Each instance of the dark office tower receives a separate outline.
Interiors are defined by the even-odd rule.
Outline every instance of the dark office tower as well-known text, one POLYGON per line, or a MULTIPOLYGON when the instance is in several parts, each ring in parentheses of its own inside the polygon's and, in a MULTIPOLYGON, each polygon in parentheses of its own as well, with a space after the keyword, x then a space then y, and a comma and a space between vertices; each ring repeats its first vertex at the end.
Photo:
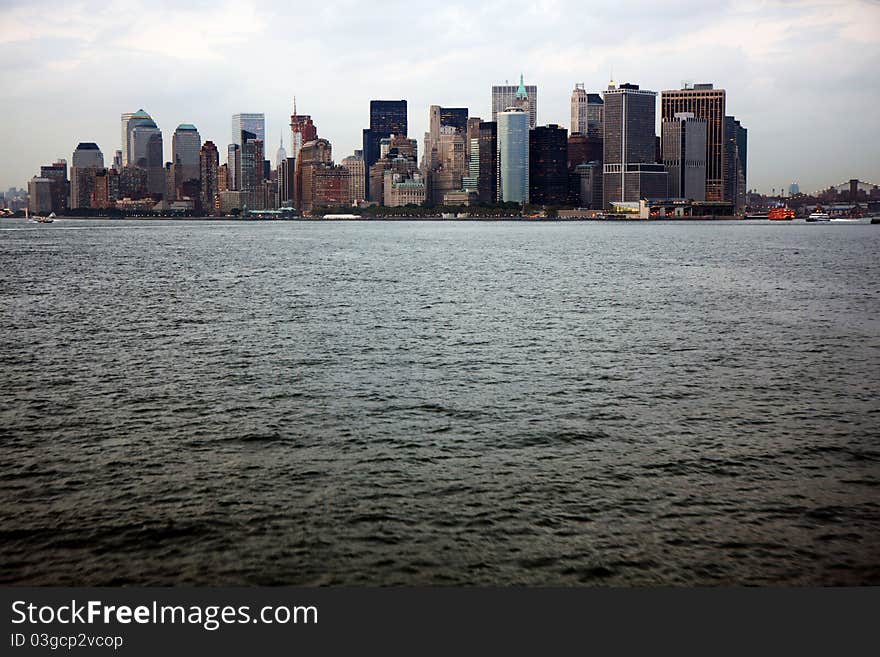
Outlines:
POLYGON ((67 164, 66 160, 59 160, 50 165, 42 166, 40 172, 40 178, 46 179, 50 180, 51 210, 56 213, 67 209, 69 193, 69 184, 67 176, 67 164))
POLYGON ((638 85, 623 84, 618 87, 610 85, 604 96, 603 185, 604 205, 607 209, 612 202, 636 202, 642 199, 663 198, 667 197, 667 180, 664 166, 656 162, 656 138, 655 134, 656 92, 639 89, 638 85))
POLYGON ((497 122, 481 122, 479 126, 479 136, 478 140, 479 150, 478 199, 481 203, 496 203, 498 195, 497 187, 498 173, 497 128, 497 122))
POLYGON ((279 207, 293 207, 295 199, 295 158, 289 157, 281 161, 278 167, 277 178, 279 203, 279 207))
POLYGON ((380 157, 380 141, 393 135, 407 136, 407 100, 370 100, 370 128, 363 131, 363 150, 365 165, 365 189, 366 197, 370 198, 369 183, 370 185, 369 173, 370 167, 377 162, 380 157))
POLYGON ((661 125, 662 137, 662 161, 668 170, 669 197, 705 201, 706 165, 706 120, 693 117, 693 113, 678 113, 673 120, 664 120, 661 125))
POLYGON ((746 202, 746 150, 747 130, 741 126, 740 122, 732 116, 725 116, 725 191, 724 200, 734 205, 734 210, 738 213, 744 210, 746 202))
POLYGON ((569 170, 573 170, 579 164, 596 161, 601 161, 603 156, 603 141, 601 136, 589 136, 579 133, 571 133, 568 138, 568 166, 569 170))
POLYGON ((219 153, 215 144, 211 141, 206 141, 200 150, 199 155, 200 181, 201 179, 200 193, 201 211, 207 214, 212 214, 215 207, 215 198, 219 191, 218 171, 219 169, 219 153))
POLYGON ((603 206, 603 177, 601 161, 593 161, 579 164, 570 172, 572 192, 571 202, 585 209, 601 210, 603 206))
POLYGON ((712 84, 698 84, 691 87, 686 87, 680 90, 666 90, 661 92, 661 120, 672 120, 677 113, 688 112, 693 113, 696 118, 707 120, 707 142, 706 165, 707 170, 706 191, 706 201, 723 201, 725 194, 725 127, 724 123, 726 94, 724 89, 714 89, 712 84))
POLYGON ((163 162, 163 144, 161 132, 156 131, 150 134, 147 140, 146 152, 146 156, 148 179, 148 188, 151 194, 163 197, 166 193, 166 174, 163 162))
POLYGON ((447 126, 456 128, 462 135, 466 134, 469 112, 468 108, 448 108, 440 107, 440 127, 447 126))
POLYGON ((567 162, 567 145, 568 139, 567 130, 555 124, 539 126, 529 132, 529 199, 531 203, 543 205, 565 205, 568 199, 569 181, 567 162))
POLYGON ((239 189, 242 195, 243 203, 250 210, 260 209, 262 196, 260 190, 262 180, 263 160, 263 142, 257 138, 256 134, 246 130, 241 130, 241 144, 240 169, 236 176, 240 182, 239 189))
POLYGON ((92 208, 96 174, 104 168, 103 155, 96 143, 90 142, 82 142, 77 147, 73 154, 70 172, 70 190, 69 209, 92 208))

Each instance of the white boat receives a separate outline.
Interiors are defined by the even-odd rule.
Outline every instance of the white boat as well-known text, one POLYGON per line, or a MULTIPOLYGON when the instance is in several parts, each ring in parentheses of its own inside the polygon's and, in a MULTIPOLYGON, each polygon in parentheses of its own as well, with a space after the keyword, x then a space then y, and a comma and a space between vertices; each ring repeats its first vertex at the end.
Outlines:
POLYGON ((813 212, 808 216, 807 221, 810 222, 829 222, 831 219, 829 214, 823 211, 817 211, 819 210, 813 212))

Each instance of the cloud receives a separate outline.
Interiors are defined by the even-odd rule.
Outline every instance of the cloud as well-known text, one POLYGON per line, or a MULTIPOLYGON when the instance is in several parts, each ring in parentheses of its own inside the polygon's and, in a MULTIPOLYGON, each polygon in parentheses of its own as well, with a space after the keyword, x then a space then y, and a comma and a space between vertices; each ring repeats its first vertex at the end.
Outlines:
POLYGON ((119 146, 119 114, 144 106, 162 126, 167 145, 177 123, 195 122, 203 137, 224 145, 229 139, 229 117, 236 111, 265 111, 270 135, 286 134, 294 94, 301 112, 311 112, 321 134, 332 141, 337 160, 359 147, 370 98, 407 98, 411 136, 420 137, 427 127, 428 104, 470 107, 472 115, 489 117, 490 85, 525 74, 528 83, 538 83, 538 121, 568 126, 570 91, 576 81, 601 92, 613 68, 617 82, 632 81, 655 91, 677 87, 682 80, 713 82, 728 90, 728 108, 750 129, 750 185, 769 189, 796 178, 804 189, 852 176, 880 180, 880 149, 868 147, 864 136, 874 134, 880 91, 872 81, 880 64, 880 3, 863 0, 752 0, 709 3, 699 0, 661 3, 625 0, 487 0, 483 2, 392 0, 367 4, 359 0, 328 0, 318 3, 153 0, 149 3, 47 0, 41 3, 5 0, 0 10, 0 124, 5 145, 22 156, 0 160, 0 187, 23 184, 44 162, 70 153, 78 140, 96 140, 107 155, 119 146))

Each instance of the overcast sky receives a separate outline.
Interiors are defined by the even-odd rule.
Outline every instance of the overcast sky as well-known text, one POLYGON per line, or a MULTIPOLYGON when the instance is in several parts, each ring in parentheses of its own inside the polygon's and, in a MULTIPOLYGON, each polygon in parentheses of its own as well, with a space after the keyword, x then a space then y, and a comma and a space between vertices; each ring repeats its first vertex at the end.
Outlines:
POLYGON ((336 161, 360 148, 361 130, 368 125, 369 99, 407 99, 410 136, 422 142, 430 104, 470 107, 471 115, 490 119, 490 86, 525 75, 526 83, 538 85, 538 123, 569 126, 569 98, 575 82, 584 82, 589 91, 602 91, 610 78, 656 91, 679 88, 682 81, 710 82, 727 90, 727 113, 736 115, 749 130, 748 186, 765 192, 798 181, 805 192, 855 177, 880 184, 880 0, 793 0, 725 2, 714 0, 533 0, 405 1, 391 0, 255 1, 77 0, 0 0, 0 138, 0 189, 23 185, 44 164, 61 157, 69 160, 78 141, 97 141, 108 165, 120 143, 120 113, 145 108, 159 124, 165 139, 165 159, 169 161, 171 136, 178 123, 192 123, 223 152, 230 139, 230 118, 234 112, 265 112, 267 119, 267 152, 273 161, 281 133, 289 147, 288 123, 295 94, 299 113, 311 114, 321 136, 331 141, 336 161))

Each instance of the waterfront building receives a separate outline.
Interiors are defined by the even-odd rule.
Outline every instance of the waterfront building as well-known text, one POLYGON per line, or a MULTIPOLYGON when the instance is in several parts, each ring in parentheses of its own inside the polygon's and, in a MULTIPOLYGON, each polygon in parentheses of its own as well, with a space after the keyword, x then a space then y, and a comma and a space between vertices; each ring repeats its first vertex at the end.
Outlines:
POLYGON ((218 193, 218 199, 215 208, 222 215, 238 214, 243 210, 243 204, 242 193, 234 190, 226 190, 218 193))
POLYGON ((228 172, 229 168, 227 162, 218 167, 217 186, 217 192, 229 191, 228 184, 228 172))
POLYGON ((661 121, 673 120, 677 113, 690 112, 696 118, 705 120, 707 125, 706 150, 706 201, 725 201, 725 115, 726 93, 724 89, 715 89, 713 84, 697 84, 692 86, 686 86, 679 90, 665 90, 661 92, 661 121))
POLYGON ((499 200, 503 202, 514 202, 524 204, 529 203, 529 114, 521 108, 513 107, 497 113, 497 145, 499 169, 498 190, 499 200))
POLYGON ((239 191, 239 185, 238 172, 240 171, 241 147, 237 144, 228 144, 227 151, 227 162, 228 166, 227 175, 227 190, 232 191, 239 191))
POLYGON ((122 169, 119 178, 119 185, 120 187, 119 198, 139 201, 149 197, 148 182, 148 175, 146 170, 133 166, 127 166, 122 169))
POLYGON ((162 134, 156 123, 150 118, 136 117, 128 122, 129 144, 128 152, 129 160, 129 166, 134 166, 146 170, 148 175, 148 190, 152 195, 163 196, 166 191, 162 134))
POLYGON ((531 130, 537 126, 537 85, 524 85, 522 74, 519 85, 492 85, 492 121, 497 123, 499 114, 511 107, 519 107, 526 110, 529 117, 528 125, 531 130))
POLYGON ((734 205, 735 212, 743 212, 745 208, 747 185, 746 177, 747 155, 747 131, 734 116, 725 116, 725 189, 724 200, 734 205))
POLYGON ((219 192, 219 153, 215 144, 211 141, 206 141, 199 150, 199 158, 200 201, 202 211, 208 214, 213 213, 216 197, 219 192))
POLYGON ((595 210, 603 210, 603 169, 601 159, 596 161, 581 163, 575 166, 571 174, 573 195, 571 201, 580 208, 595 210))
POLYGON ((70 190, 67 171, 67 162, 63 158, 51 164, 41 166, 39 178, 51 180, 51 192, 52 198, 51 211, 58 213, 67 209, 70 190))
POLYGON ((242 138, 242 132, 245 131, 253 134, 255 139, 265 143, 265 115, 262 113, 237 113, 232 116, 231 127, 232 143, 243 147, 242 138))
POLYGON ((263 147, 263 141, 258 138, 256 134, 242 129, 240 137, 241 144, 238 170, 236 176, 242 196, 242 201, 246 206, 241 209, 256 210, 264 209, 262 202, 263 196, 261 188, 264 179, 263 170, 264 166, 263 147))
POLYGON ((277 172, 278 207, 293 207, 295 200, 295 158, 288 157, 279 164, 277 172))
POLYGON ((477 185, 478 201, 485 203, 495 203, 498 199, 498 155, 497 132, 497 121, 480 122, 478 139, 479 149, 479 167, 477 185))
MULTIPOLYGON (((363 154, 365 166, 365 171, 369 172, 371 167, 380 159, 380 143, 381 139, 390 137, 391 135, 406 136, 408 127, 407 122, 407 100, 370 100, 370 128, 363 130, 363 154)), ((370 177, 365 174, 365 193, 368 198, 372 198, 370 191, 370 177)))
POLYGON ((290 118, 291 138, 291 145, 290 158, 299 159, 299 154, 303 144, 317 139, 317 129, 310 115, 298 115, 296 105, 296 100, 294 97, 293 112, 290 118))
POLYGON ((95 178, 92 203, 91 207, 99 209, 106 209, 115 207, 116 203, 120 198, 120 175, 115 168, 97 170, 95 178))
POLYGON ((296 208, 304 212, 310 212, 314 206, 315 198, 315 173, 318 169, 332 164, 332 149, 329 140, 321 138, 304 143, 300 151, 300 156, 296 161, 296 208))
POLYGON ((529 201, 534 204, 549 205, 566 205, 569 198, 569 179, 567 149, 568 137, 566 129, 555 124, 541 126, 529 131, 529 175, 529 201))
POLYGON ((104 168, 104 159, 99 147, 94 142, 81 142, 73 153, 70 174, 70 195, 69 208, 73 209, 86 208, 91 208, 94 189, 95 178, 97 171, 104 168))
POLYGON ((201 137, 196 127, 191 124, 179 124, 172 137, 172 160, 175 170, 175 180, 177 187, 186 181, 200 179, 200 152, 202 145, 201 137))
POLYGON ((696 118, 692 112, 676 113, 672 120, 663 120, 661 125, 662 141, 662 161, 668 171, 668 197, 702 201, 706 201, 706 146, 707 124, 706 119, 696 118))
POLYGON ((356 150, 353 155, 348 156, 342 160, 340 164, 348 170, 350 174, 350 190, 351 194, 349 199, 352 204, 359 204, 366 200, 366 195, 365 184, 366 176, 365 165, 361 150, 356 150))
POLYGON ((410 177, 400 173, 395 173, 391 170, 385 170, 383 185, 385 194, 384 205, 391 207, 399 207, 409 205, 421 205, 425 202, 427 194, 427 188, 420 174, 415 173, 410 177))
POLYGON ((645 199, 665 198, 667 194, 667 178, 665 167, 657 162, 655 125, 656 115, 656 92, 641 89, 636 84, 623 84, 617 87, 611 84, 604 94, 603 181, 604 207, 608 208, 613 203, 630 203, 645 199))
POLYGON ((313 171, 313 178, 314 190, 310 209, 321 207, 333 207, 350 205, 351 192, 350 187, 351 174, 349 170, 343 166, 330 164, 322 164, 316 166, 313 171))
POLYGON ((571 134, 579 133, 585 136, 601 138, 603 133, 603 122, 604 104, 600 94, 586 92, 583 83, 577 83, 572 93, 571 100, 571 117, 570 130, 571 134))
POLYGON ((430 171, 428 179, 431 199, 434 204, 441 204, 446 193, 461 190, 463 179, 468 174, 468 167, 465 155, 465 132, 451 125, 445 125, 440 128, 439 136, 436 146, 436 159, 434 168, 430 171))
POLYGON ((123 113, 121 116, 121 139, 122 167, 131 166, 135 165, 135 159, 130 150, 131 138, 131 131, 136 127, 143 125, 154 124, 151 116, 144 109, 140 109, 132 113, 123 113))
POLYGON ((33 214, 47 214, 53 211, 52 206, 52 180, 45 178, 34 176, 28 183, 28 203, 29 211, 33 214))

